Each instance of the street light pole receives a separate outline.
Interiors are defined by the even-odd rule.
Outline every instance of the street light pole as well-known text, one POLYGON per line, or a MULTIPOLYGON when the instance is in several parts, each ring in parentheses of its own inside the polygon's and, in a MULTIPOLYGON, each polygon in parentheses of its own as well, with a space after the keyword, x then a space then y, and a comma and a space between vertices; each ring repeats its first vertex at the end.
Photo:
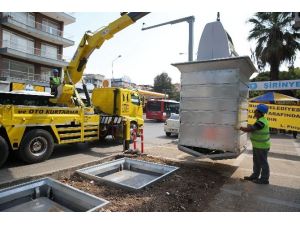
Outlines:
POLYGON ((188 22, 189 26, 189 35, 188 52, 188 61, 193 61, 193 44, 194 28, 194 24, 195 18, 194 16, 190 16, 190 17, 181 18, 176 20, 170 21, 155 25, 148 27, 143 27, 142 30, 145 30, 154 28, 166 25, 171 25, 183 22, 188 22))
POLYGON ((118 57, 113 60, 112 63, 112 80, 113 78, 113 65, 115 61, 121 57, 122 57, 122 55, 118 55, 118 57))

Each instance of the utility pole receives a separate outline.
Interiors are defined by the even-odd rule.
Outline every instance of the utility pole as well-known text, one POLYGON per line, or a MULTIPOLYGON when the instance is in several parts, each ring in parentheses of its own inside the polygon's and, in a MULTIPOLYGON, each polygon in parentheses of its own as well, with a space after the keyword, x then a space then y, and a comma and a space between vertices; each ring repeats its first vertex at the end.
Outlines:
POLYGON ((195 18, 194 16, 190 16, 190 17, 181 18, 179 19, 170 21, 155 25, 147 27, 142 28, 142 31, 166 25, 172 25, 178 23, 184 22, 188 22, 189 26, 189 35, 188 52, 188 61, 193 61, 193 42, 194 24, 195 18))

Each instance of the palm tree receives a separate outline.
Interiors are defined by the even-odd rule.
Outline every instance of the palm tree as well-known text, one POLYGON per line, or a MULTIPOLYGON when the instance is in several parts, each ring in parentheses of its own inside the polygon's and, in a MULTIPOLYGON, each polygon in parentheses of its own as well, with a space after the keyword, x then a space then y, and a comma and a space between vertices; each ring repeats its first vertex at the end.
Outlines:
POLYGON ((254 26, 250 31, 248 38, 248 40, 257 39, 257 45, 255 49, 255 54, 257 62, 258 67, 260 70, 264 68, 268 63, 270 67, 270 80, 278 80, 279 74, 279 69, 280 65, 284 62, 288 62, 292 66, 293 66, 296 56, 297 51, 300 50, 300 42, 299 44, 300 37, 299 28, 292 27, 292 23, 294 20, 292 14, 287 12, 282 13, 278 12, 259 12, 254 14, 254 17, 249 19, 248 22, 252 23, 254 26))

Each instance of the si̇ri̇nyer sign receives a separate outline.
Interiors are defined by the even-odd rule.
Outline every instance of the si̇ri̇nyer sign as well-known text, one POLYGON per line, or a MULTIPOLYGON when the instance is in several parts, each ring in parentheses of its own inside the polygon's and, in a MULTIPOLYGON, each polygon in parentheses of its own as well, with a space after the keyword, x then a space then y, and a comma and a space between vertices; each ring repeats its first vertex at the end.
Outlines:
POLYGON ((277 81, 268 81, 254 82, 250 82, 249 85, 249 89, 250 91, 263 90, 291 90, 300 89, 300 80, 279 80, 277 81))

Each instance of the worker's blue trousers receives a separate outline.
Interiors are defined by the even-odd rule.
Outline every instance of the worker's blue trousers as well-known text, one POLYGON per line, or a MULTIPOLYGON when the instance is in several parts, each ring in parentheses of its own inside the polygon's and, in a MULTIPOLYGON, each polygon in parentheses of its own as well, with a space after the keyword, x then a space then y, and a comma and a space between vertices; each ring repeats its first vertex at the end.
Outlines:
POLYGON ((270 172, 268 161, 267 159, 268 155, 269 149, 263 149, 253 148, 253 174, 250 176, 254 177, 259 178, 260 175, 260 179, 268 181, 269 180, 270 172))

